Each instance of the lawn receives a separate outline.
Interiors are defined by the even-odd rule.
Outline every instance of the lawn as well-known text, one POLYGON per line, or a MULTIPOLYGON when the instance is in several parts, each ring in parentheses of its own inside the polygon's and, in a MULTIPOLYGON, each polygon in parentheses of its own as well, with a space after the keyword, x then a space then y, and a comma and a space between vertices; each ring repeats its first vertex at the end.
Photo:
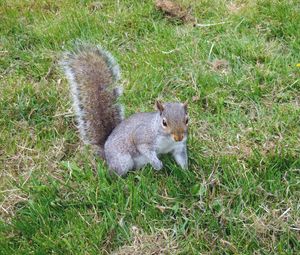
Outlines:
POLYGON ((8 1, 2 0, 0 4, 0 221, 0 254, 241 254, 300 254, 300 68, 296 66, 300 61, 300 3, 295 0, 228 1, 190 0, 179 1, 202 26, 197 26, 167 17, 155 8, 154 1, 124 0, 79 1, 29 0, 8 1), (155 99, 189 101, 190 128, 188 145, 189 153, 189 171, 182 171, 168 155, 163 157, 164 168, 158 173, 148 166, 123 178, 109 177, 106 165, 92 154, 91 150, 80 141, 70 100, 67 81, 58 65, 62 52, 73 48, 77 40, 101 45, 113 53, 121 66, 124 94, 121 100, 126 107, 126 116, 138 111, 152 111, 155 99))

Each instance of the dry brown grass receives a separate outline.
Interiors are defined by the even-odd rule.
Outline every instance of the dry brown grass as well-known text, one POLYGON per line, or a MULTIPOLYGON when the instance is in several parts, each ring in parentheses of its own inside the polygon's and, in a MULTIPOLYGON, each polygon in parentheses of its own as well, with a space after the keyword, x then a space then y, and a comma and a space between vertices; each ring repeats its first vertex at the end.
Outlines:
POLYGON ((229 62, 227 60, 223 59, 217 59, 209 63, 213 71, 223 74, 227 74, 228 73, 230 69, 229 68, 229 62))
POLYGON ((231 2, 227 4, 227 7, 231 14, 232 13, 237 13, 245 7, 245 4, 243 3, 231 2))
POLYGON ((178 245, 174 239, 170 235, 170 231, 162 230, 156 230, 156 233, 152 234, 147 234, 138 228, 134 226, 132 229, 133 240, 131 244, 123 246, 116 251, 111 254, 114 255, 129 255, 127 254, 136 255, 144 254, 151 255, 174 254, 176 254, 178 250, 178 245))

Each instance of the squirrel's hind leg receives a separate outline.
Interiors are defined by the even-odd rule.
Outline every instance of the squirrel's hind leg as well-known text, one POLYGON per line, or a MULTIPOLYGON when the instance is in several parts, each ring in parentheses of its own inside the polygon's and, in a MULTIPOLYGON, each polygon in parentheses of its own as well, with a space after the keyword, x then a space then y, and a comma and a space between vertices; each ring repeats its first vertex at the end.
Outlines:
POLYGON ((141 169, 143 167, 147 164, 149 163, 149 162, 148 158, 142 155, 135 157, 134 160, 134 169, 137 170, 141 169))
POLYGON ((134 165, 134 162, 130 154, 124 154, 118 153, 111 157, 107 157, 106 159, 108 164, 109 170, 114 172, 121 176, 125 175, 129 170, 133 169, 134 165))

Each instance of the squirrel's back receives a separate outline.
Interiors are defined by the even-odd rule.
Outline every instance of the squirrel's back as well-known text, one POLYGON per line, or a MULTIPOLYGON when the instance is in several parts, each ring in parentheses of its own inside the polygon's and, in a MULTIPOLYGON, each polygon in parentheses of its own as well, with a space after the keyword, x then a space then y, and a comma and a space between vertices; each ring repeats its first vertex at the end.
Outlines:
POLYGON ((120 79, 120 70, 118 65, 112 55, 108 52, 96 46, 90 46, 84 45, 79 47, 76 51, 66 53, 61 63, 70 85, 71 93, 73 101, 73 106, 77 119, 79 131, 84 142, 88 144, 96 145, 99 149, 99 153, 103 155, 103 149, 105 141, 112 131, 123 119, 121 107, 117 104, 117 100, 122 91, 120 87, 115 86, 116 82, 120 79))

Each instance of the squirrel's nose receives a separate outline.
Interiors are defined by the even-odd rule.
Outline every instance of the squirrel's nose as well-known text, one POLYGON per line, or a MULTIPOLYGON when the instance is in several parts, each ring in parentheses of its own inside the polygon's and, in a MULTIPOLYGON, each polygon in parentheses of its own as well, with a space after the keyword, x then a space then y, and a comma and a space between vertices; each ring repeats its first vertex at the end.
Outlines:
POLYGON ((173 138, 176 142, 178 142, 183 140, 183 134, 175 134, 174 133, 173 138))

